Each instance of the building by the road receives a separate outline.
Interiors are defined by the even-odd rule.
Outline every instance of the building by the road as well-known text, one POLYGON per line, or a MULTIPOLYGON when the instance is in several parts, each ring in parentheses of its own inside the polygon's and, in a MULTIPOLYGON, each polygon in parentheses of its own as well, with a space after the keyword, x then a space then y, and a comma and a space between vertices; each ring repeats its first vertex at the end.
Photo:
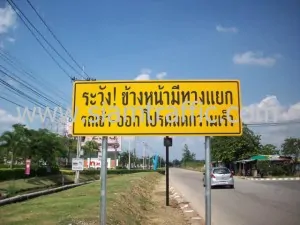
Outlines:
POLYGON ((292 166, 294 162, 293 158, 289 156, 273 155, 256 155, 254 156, 253 156, 248 159, 241 160, 234 162, 234 170, 239 174, 245 176, 252 176, 256 177, 258 175, 260 168, 257 167, 257 162, 260 161, 268 161, 270 162, 269 167, 277 165, 285 165, 286 167, 291 166, 292 166))

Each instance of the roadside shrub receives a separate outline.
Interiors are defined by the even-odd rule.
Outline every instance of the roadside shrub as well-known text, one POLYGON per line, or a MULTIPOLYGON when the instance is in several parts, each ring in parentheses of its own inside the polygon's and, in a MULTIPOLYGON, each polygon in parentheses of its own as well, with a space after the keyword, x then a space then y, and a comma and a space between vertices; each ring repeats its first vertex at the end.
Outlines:
MULTIPOLYGON (((44 176, 60 174, 61 173, 64 175, 74 175, 76 171, 68 170, 59 170, 59 168, 51 168, 51 172, 48 172, 46 167, 41 167, 36 170, 36 171, 32 170, 30 175, 25 175, 25 170, 22 168, 8 169, 4 168, 0 169, 0 181, 10 180, 17 179, 25 179, 25 178, 38 176, 40 177, 44 176)), ((120 175, 137 173, 144 172, 157 172, 163 174, 164 174, 164 169, 159 169, 155 171, 154 170, 150 170, 132 169, 131 170, 125 169, 118 169, 114 170, 107 170, 107 174, 110 175, 120 175)), ((80 171, 80 174, 89 175, 98 175, 100 174, 100 170, 93 169, 91 170, 86 170, 80 171)))
POLYGON ((54 167, 53 169, 52 167, 50 172, 48 172, 47 167, 40 167, 35 170, 31 170, 31 171, 30 175, 25 175, 25 168, 13 168, 15 169, 0 168, 0 181, 10 180, 15 179, 22 179, 30 177, 41 176, 53 175, 58 174, 60 173, 59 168, 54 167))
POLYGON ((267 176, 269 174, 270 170, 270 162, 268 161, 258 161, 257 163, 257 167, 260 172, 261 177, 267 176))
POLYGON ((287 175, 287 171, 285 171, 285 170, 282 166, 278 165, 272 165, 270 168, 270 174, 273 176, 278 176, 287 175))
MULTIPOLYGON (((4 168, 9 169, 10 167, 10 165, 8 164, 0 164, 0 169, 4 168)), ((17 164, 13 165, 13 168, 23 168, 26 166, 24 165, 17 164)))

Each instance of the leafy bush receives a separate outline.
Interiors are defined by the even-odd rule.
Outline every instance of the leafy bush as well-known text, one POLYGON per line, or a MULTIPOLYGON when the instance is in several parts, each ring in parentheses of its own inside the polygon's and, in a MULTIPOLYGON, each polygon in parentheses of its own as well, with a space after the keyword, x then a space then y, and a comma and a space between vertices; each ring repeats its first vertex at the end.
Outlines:
POLYGON ((270 174, 273 176, 279 176, 286 175, 284 176, 292 175, 292 166, 290 165, 272 165, 270 169, 270 174))
MULTIPOLYGON (((3 169, 5 168, 0 169, 0 181, 16 179, 20 179, 37 176, 44 176, 53 175, 61 173, 65 175, 74 175, 76 171, 68 170, 59 170, 59 168, 51 168, 51 172, 47 172, 47 168, 45 167, 40 167, 35 171, 31 171, 31 175, 25 175, 25 170, 20 168, 10 169, 3 169)), ((158 169, 157 171, 151 170, 144 170, 130 169, 132 170, 124 169, 117 169, 115 170, 107 170, 107 174, 112 174, 119 175, 136 173, 143 172, 158 172, 162 174, 164 174, 164 170, 162 169, 158 169)), ((92 169, 94 170, 86 170, 80 171, 80 174, 89 175, 96 175, 100 174, 100 170, 92 169)))
POLYGON ((270 174, 273 176, 277 176, 286 175, 286 172, 282 166, 278 165, 272 165, 270 168, 270 174))
MULTIPOLYGON (((10 165, 8 164, 0 164, 0 169, 4 168, 9 169, 10 167, 10 165)), ((14 166, 13 164, 13 168, 25 168, 25 165, 15 164, 14 166)))
POLYGON ((53 169, 52 167, 50 172, 48 172, 47 167, 40 167, 35 170, 31 170, 30 176, 25 174, 25 169, 23 168, 16 168, 12 169, 4 168, 0 168, 0 181, 10 180, 15 179, 22 179, 30 177, 41 176, 45 176, 58 174, 60 173, 59 168, 54 167, 53 169))

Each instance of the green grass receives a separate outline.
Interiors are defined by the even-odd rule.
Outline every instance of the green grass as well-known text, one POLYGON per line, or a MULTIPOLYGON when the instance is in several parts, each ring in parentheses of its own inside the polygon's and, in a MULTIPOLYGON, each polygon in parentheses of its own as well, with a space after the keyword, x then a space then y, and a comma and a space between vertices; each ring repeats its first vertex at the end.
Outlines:
MULTIPOLYGON (((31 191, 62 185, 62 176, 60 175, 50 175, 52 176, 40 177, 36 177, 24 179, 21 179, 5 181, 0 182, 0 192, 5 193, 6 193, 10 196, 14 196, 13 195, 31 191)), ((99 179, 99 175, 87 175, 81 174, 80 177, 80 182, 84 182, 86 181, 99 179)), ((69 184, 74 182, 74 175, 63 175, 65 184, 69 184)))
MULTIPOLYGON (((79 224, 99 224, 99 206, 100 182, 98 181, 93 183, 71 189, 61 192, 37 198, 23 202, 4 206, 0 208, 1 220, 1 224, 10 225, 66 225, 70 224, 74 225, 79 224), (79 223, 79 221, 83 221, 86 223, 79 223)), ((121 193, 131 193, 130 189, 133 185, 138 183, 137 181, 144 177, 155 177, 162 176, 157 173, 135 173, 137 174, 122 175, 108 179, 107 184, 107 199, 109 218, 129 218, 126 216, 121 215, 124 208, 130 204, 130 199, 133 199, 135 195, 127 199, 129 202, 125 201, 120 201, 116 202, 116 198, 119 198, 121 193), (117 207, 122 204, 124 205, 120 208, 117 207)), ((132 225, 137 224, 133 221, 133 217, 129 217, 131 218, 132 225)), ((109 224, 118 224, 116 223, 106 223, 109 224)))

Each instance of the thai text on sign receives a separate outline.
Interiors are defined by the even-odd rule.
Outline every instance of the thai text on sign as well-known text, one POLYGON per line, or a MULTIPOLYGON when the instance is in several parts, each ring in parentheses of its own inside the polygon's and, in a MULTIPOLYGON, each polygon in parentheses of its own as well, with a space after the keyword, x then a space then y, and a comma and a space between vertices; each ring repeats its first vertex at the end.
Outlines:
POLYGON ((216 136, 231 135, 229 136, 241 135, 242 129, 240 114, 240 82, 235 80, 217 81, 202 81, 192 80, 190 81, 110 81, 96 82, 78 81, 74 83, 73 92, 73 136, 80 136, 99 135, 103 136, 114 135, 204 135, 216 136))

